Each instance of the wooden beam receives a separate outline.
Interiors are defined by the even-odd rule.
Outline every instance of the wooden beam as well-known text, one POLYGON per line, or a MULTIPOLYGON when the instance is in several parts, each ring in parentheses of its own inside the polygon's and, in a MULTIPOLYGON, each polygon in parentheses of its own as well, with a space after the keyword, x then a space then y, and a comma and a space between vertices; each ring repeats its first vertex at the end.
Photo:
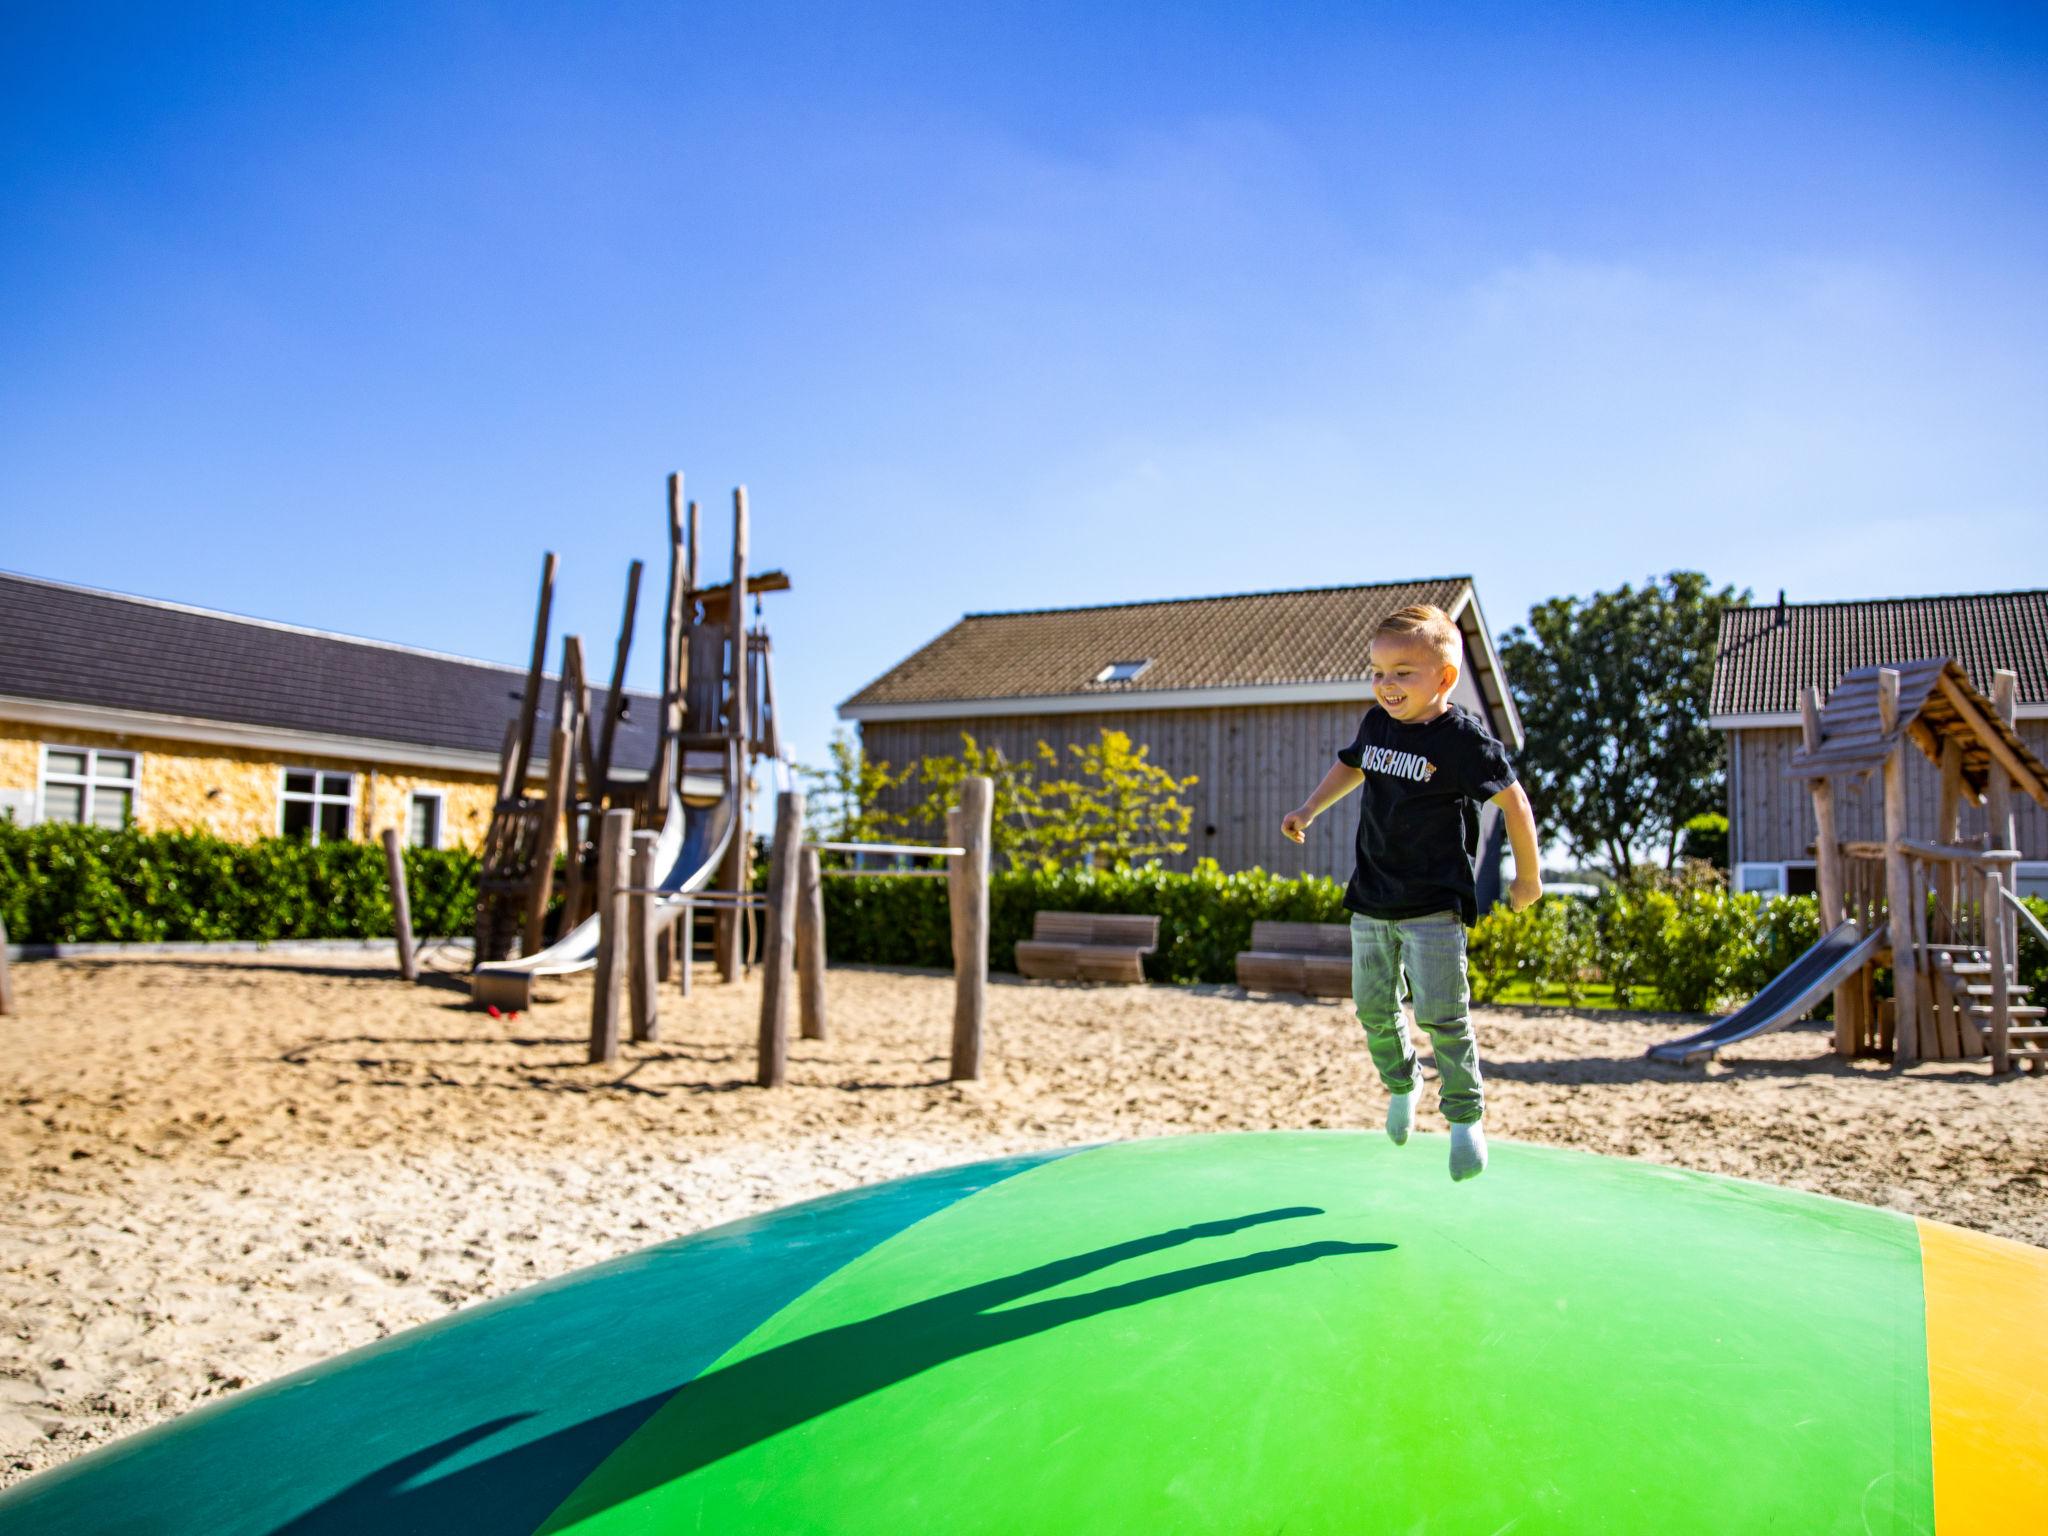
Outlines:
POLYGON ((508 720, 501 745, 500 767, 497 791, 498 805, 504 805, 517 797, 518 782, 515 776, 517 765, 517 720, 508 720))
POLYGON ((657 821, 665 814, 680 766, 677 738, 681 728, 680 679, 686 660, 680 655, 685 605, 684 506, 681 473, 671 473, 668 482, 669 576, 663 630, 660 735, 653 806, 657 821))
MULTIPOLYGON (((1830 932, 1844 919, 1843 874, 1832 779, 1823 776, 1809 782, 1816 819, 1816 855, 1818 895, 1822 934, 1830 932)), ((1857 1035, 1856 992, 1850 981, 1845 981, 1834 993, 1834 1038, 1837 1055, 1845 1059, 1854 1056, 1857 1035)), ((1819 749, 1821 697, 1818 688, 1810 685, 1801 691, 1803 745, 1810 755, 1819 749)))
POLYGON ((646 894, 656 879, 655 854, 660 834, 651 830, 634 833, 631 842, 631 883, 634 891, 628 900, 627 932, 629 949, 628 962, 631 1034, 634 1041, 647 1042, 657 1041, 659 1033, 657 978, 655 972, 655 943, 656 911, 654 899, 646 894))
POLYGON ((381 835, 386 856, 388 881, 394 917, 394 931, 397 947, 399 970, 402 979, 410 983, 417 979, 414 939, 412 928, 405 866, 399 831, 394 827, 386 827, 381 835))
MULTIPOLYGON (((726 676, 726 733, 732 745, 737 774, 734 835, 728 847, 721 876, 723 890, 744 894, 751 886, 751 859, 748 792, 747 647, 743 613, 728 614, 726 676)), ((738 909, 720 911, 716 926, 718 968, 723 981, 736 981, 743 968, 742 945, 745 925, 738 909)), ((749 532, 748 494, 745 486, 735 488, 733 499, 732 591, 746 591, 749 532)))
POLYGON ((1891 668, 1880 668, 1877 675, 1878 685, 1878 711, 1882 730, 1888 736, 1898 729, 1900 686, 1899 672, 1891 668))
POLYGON ((596 794, 608 797, 610 793, 610 774, 617 722, 624 700, 624 680, 631 647, 643 563, 636 559, 629 566, 626 596, 598 750, 594 789, 596 794))
POLYGON ((1963 789, 1963 747, 1956 738, 1944 735, 1942 739, 1939 761, 1940 779, 1936 825, 1936 841, 1952 845, 1958 843, 1960 836, 1963 789))
POLYGON ((524 688, 518 726, 516 766, 511 778, 515 794, 523 794, 531 758, 531 741, 545 659, 551 615, 552 593, 558 565, 556 554, 547 552, 544 559, 529 668, 524 688))
POLYGON ((538 952, 542 945, 546 911, 552 895, 557 846, 561 842, 563 818, 573 766, 574 736, 572 727, 558 718, 551 740, 548 777, 534 853, 534 865, 527 898, 522 953, 530 955, 538 952))
MULTIPOLYGON (((1987 950, 1990 967, 1991 1003, 1990 1055, 1994 1074, 2002 1074, 2010 1070, 2011 999, 2006 925, 2000 920, 1986 923, 1987 950)), ((1986 875, 1986 916, 1995 913, 2002 915, 2005 905, 2002 894, 2005 887, 2003 876, 1995 870, 1986 875)))
POLYGON ((963 854, 949 858, 949 868, 959 876, 948 884, 956 913, 955 1000, 951 1080, 975 1080, 981 1076, 988 970, 990 845, 992 828, 993 780, 977 774, 961 780, 958 827, 963 854))
POLYGON ((7 954, 8 941, 5 927, 4 918, 0 918, 0 1016, 12 1015, 15 1006, 10 966, 7 954))
POLYGON ((1896 1005, 1893 1065, 1906 1067, 1918 1060, 1919 1029, 1918 970, 1919 958, 1915 942, 1914 905, 1918 897, 1904 844, 1907 815, 1904 754, 1906 745, 1900 741, 1886 758, 1883 771, 1884 859, 1896 1005))
POLYGON ((799 982, 799 1022, 801 1038, 821 1041, 827 1038, 825 917, 823 908, 821 864, 818 850, 807 842, 803 847, 798 872, 795 963, 799 982))
POLYGON ((786 1080, 790 1000, 795 981, 794 969, 798 871, 802 858, 804 796, 795 790, 778 793, 763 959, 763 980, 759 1032, 757 1082, 764 1087, 782 1086, 786 1080))
MULTIPOLYGON (((1987 820, 1988 846, 1992 848, 2015 848, 2012 794, 2012 777, 2007 769, 1994 758, 1988 771, 1985 801, 1987 820)), ((1991 699, 1994 712, 2002 723, 2011 729, 2016 723, 2016 672, 2001 668, 1994 677, 1991 699)))
POLYGON ((589 1061, 594 1064, 616 1061, 620 1048, 620 1014, 623 973, 627 947, 628 897, 625 893, 633 812, 621 808, 604 814, 600 832, 597 889, 600 924, 592 1002, 589 1061))
POLYGON ((1985 743, 1994 761, 2006 770, 2013 783, 2048 810, 2048 784, 2042 783, 2012 751, 2000 729, 1987 720, 1974 701, 1945 671, 1937 684, 1962 719, 1985 743))

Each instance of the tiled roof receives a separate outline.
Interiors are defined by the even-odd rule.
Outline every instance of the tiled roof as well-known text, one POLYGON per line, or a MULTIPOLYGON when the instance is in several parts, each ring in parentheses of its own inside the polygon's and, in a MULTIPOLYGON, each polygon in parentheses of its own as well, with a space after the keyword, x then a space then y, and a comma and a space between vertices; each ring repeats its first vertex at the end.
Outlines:
MULTIPOLYGON (((0 694, 19 698, 495 755, 524 690, 523 669, 0 572, 0 694)), ((652 697, 629 693, 628 714, 620 725, 613 757, 621 769, 641 769, 652 760, 660 708, 652 697)), ((556 693, 552 677, 542 691, 534 756, 545 758, 556 693)), ((603 709, 604 690, 592 689, 592 710, 603 709)))
POLYGON ((1816 685, 1825 696, 1850 669, 1946 656, 1959 662, 1979 690, 1989 695, 1995 670, 2006 667, 2018 673, 2017 698, 2021 705, 2048 702, 2048 590, 1733 608, 1724 614, 1720 629, 1710 713, 1714 716, 1797 713, 1801 689, 1816 685))
POLYGON ((1403 606, 1428 602, 1455 614, 1472 587, 1468 576, 1415 581, 1060 609, 969 615, 854 695, 840 708, 956 701, 1122 693, 1348 681, 1366 677, 1366 651, 1379 620, 1403 606), (1141 675, 1124 684, 1094 681, 1111 662, 1149 661, 1141 675))

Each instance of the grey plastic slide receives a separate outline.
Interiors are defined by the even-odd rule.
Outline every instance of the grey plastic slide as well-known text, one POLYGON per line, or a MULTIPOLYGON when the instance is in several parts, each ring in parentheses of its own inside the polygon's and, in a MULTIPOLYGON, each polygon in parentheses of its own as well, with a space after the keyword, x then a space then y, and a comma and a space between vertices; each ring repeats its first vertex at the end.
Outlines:
POLYGON ((1854 922, 1844 922, 1804 953, 1760 991, 1745 1007, 1693 1035, 1652 1047, 1646 1054, 1653 1059, 1688 1064, 1713 1055, 1720 1047, 1796 1022, 1841 982, 1865 964, 1887 937, 1884 928, 1864 936, 1854 922))
MULTIPOLYGON (((678 794, 673 797, 655 848, 656 885, 667 894, 655 900, 657 920, 672 920, 683 911, 682 897, 705 888, 715 876, 734 831, 737 794, 731 773, 696 773, 685 770, 678 794)), ((474 1003, 516 1011, 530 1007, 535 977, 568 974, 595 966, 601 920, 595 914, 531 956, 479 965, 471 976, 474 1003)))

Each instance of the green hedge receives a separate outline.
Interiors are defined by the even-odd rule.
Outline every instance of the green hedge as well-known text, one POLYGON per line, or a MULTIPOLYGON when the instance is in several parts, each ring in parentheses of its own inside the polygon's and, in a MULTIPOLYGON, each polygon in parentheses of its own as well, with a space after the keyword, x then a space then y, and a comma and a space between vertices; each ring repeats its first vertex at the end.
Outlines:
MULTIPOLYGON (((1254 920, 1346 922, 1340 883, 1321 877, 1285 878, 1257 870, 1227 874, 1205 859, 1190 873, 1177 873, 1150 866, 1102 871, 998 871, 991 874, 991 969, 1013 972, 1015 943, 1030 936, 1034 914, 1041 909, 1109 913, 1151 913, 1162 917, 1159 948, 1147 961, 1148 978, 1168 982, 1233 982, 1235 954, 1248 947, 1254 920)), ((833 960, 942 967, 952 965, 947 887, 940 879, 843 878, 824 882, 828 957, 833 960)))
MULTIPOLYGON (((20 826, 0 821, 0 909, 11 942, 270 940, 309 938, 377 938, 392 935, 393 923, 382 844, 276 839, 237 844, 204 833, 115 831, 71 825, 20 826)), ((473 930, 477 860, 471 852, 406 849, 408 887, 414 930, 424 938, 467 934, 473 930)))
MULTIPOLYGON (((386 937, 393 929, 381 845, 280 839, 242 845, 199 833, 146 833, 53 825, 25 828, 0 821, 0 914, 14 943, 386 937)), ((1497 908, 1472 932, 1470 954, 1474 998, 1482 1003, 1519 982, 1577 999, 1594 982, 1612 986, 1617 1003, 1698 1011, 1754 993, 1817 937, 1817 914, 1810 896, 1762 901, 1704 882, 1670 889, 1609 889, 1592 901, 1550 897, 1522 915, 1497 908)), ((1014 948, 1041 909, 1160 915, 1160 948, 1146 963, 1151 980, 1232 983, 1236 953, 1248 947, 1254 920, 1346 922, 1340 883, 1321 877, 1284 878, 1257 870, 1226 874, 1207 859, 1187 874, 1150 867, 1102 871, 996 872, 991 876, 992 969, 1015 970, 1014 948)), ((951 953, 946 883, 927 879, 831 879, 825 882, 829 955, 839 961, 950 967, 951 953)), ((414 929, 421 937, 467 935, 473 926, 477 861, 472 853, 406 850, 414 929)), ((2020 978, 2048 997, 2048 952, 2025 932, 2019 944, 2020 978)), ((2048 922, 2048 902, 2034 900, 2031 909, 2048 922)))
MULTIPOLYGON (((1818 913, 1813 897, 1759 898, 1705 882, 1674 889, 1608 890, 1592 901, 1551 897, 1521 915, 1497 907, 1471 934, 1470 953, 1474 1000, 1484 1001, 1517 982, 1557 991, 1575 1002, 1595 982, 1611 985, 1618 1004, 1700 1011, 1752 995, 1818 939, 1818 913)), ((1206 859, 1191 874, 1146 868, 1098 872, 996 872, 991 877, 991 968, 1015 970, 1014 949, 1039 909, 1158 914, 1162 919, 1159 949, 1146 963, 1148 979, 1172 982, 1233 982, 1235 954, 1248 947, 1254 920, 1346 922, 1339 883, 1319 877, 1283 878, 1256 870, 1227 875, 1206 859)), ((945 882, 911 879, 828 879, 825 886, 828 957, 837 961, 948 967, 952 962, 945 882)), ((2048 996, 2048 955, 2027 935, 2020 943, 2021 979, 2048 996)), ((2048 921, 2048 902, 2029 903, 2048 921)))

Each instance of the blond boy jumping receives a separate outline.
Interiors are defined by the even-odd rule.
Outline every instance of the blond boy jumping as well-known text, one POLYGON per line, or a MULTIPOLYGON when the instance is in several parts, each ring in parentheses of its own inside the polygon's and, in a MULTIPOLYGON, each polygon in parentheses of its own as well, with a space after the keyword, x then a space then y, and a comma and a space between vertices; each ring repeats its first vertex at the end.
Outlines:
POLYGON ((1470 1021, 1465 930, 1477 920, 1475 861, 1479 843, 1479 802, 1501 808, 1516 865, 1508 902, 1518 912, 1542 895, 1534 815, 1504 748, 1470 711, 1449 701, 1462 667, 1461 635, 1446 613, 1432 606, 1412 606, 1385 618, 1370 644, 1370 672, 1376 703, 1306 802, 1283 818, 1283 834, 1300 844, 1313 820, 1352 791, 1362 789, 1354 871, 1344 898, 1352 914, 1353 999, 1378 1075, 1391 1095, 1385 1125, 1391 1141, 1403 1145, 1413 1124, 1418 1066, 1400 1011, 1405 975, 1418 1025, 1430 1038, 1441 1083, 1441 1107, 1452 1128, 1450 1171, 1454 1181, 1476 1177, 1486 1166, 1481 1075, 1470 1021))

